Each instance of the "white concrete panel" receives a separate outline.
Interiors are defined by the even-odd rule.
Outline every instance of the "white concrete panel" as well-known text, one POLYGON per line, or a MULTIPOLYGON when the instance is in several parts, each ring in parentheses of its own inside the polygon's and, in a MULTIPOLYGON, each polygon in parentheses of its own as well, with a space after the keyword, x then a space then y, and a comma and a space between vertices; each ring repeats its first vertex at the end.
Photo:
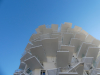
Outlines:
POLYGON ((74 30, 75 29, 69 28, 67 29, 67 33, 73 33, 74 35, 78 32, 74 30))
POLYGON ((70 45, 75 46, 74 52, 77 53, 78 52, 80 47, 82 43, 82 41, 76 38, 72 38, 70 42, 70 45))
POLYGON ((93 38, 92 44, 94 44, 98 47, 100 44, 100 40, 94 39, 93 38))
POLYGON ((63 45, 69 45, 70 43, 71 38, 74 38, 74 34, 70 33, 67 33, 63 35, 63 45))
POLYGON ((69 51, 69 58, 68 62, 71 63, 72 57, 74 52, 74 48, 76 47, 73 46, 65 45, 61 45, 61 50, 64 51, 69 51))
POLYGON ((79 33, 85 34, 87 37, 88 33, 84 30, 80 30, 82 31, 79 33))
POLYGON ((69 55, 69 51, 57 51, 57 67, 66 67, 68 64, 69 55))
POLYGON ((85 40, 85 42, 87 42, 92 43, 92 42, 94 38, 93 36, 89 35, 88 35, 85 40))
POLYGON ((42 45, 42 41, 41 40, 37 40, 36 41, 32 41, 30 42, 34 45, 33 48, 35 46, 42 45))
POLYGON ((75 26, 74 29, 75 31, 79 32, 83 29, 81 27, 75 26))
POLYGON ((86 35, 85 34, 77 33, 75 34, 75 38, 77 38, 81 40, 81 41, 85 41, 86 35))
POLYGON ((93 62, 94 57, 83 57, 82 60, 83 63, 88 64, 92 64, 93 62))
POLYGON ((79 75, 83 75, 84 64, 82 65, 80 65, 76 70, 76 71, 78 74, 79 75))
POLYGON ((43 30, 43 34, 45 34, 49 33, 49 34, 53 33, 53 30, 51 28, 47 28, 43 30))
POLYGON ((61 36, 60 34, 53 34, 52 33, 51 38, 58 38, 58 41, 62 41, 61 36))
POLYGON ((56 57, 48 56, 47 56, 47 62, 51 62, 56 63, 56 57))
POLYGON ((62 24, 61 27, 61 32, 67 32, 67 29, 70 28, 71 28, 72 24, 73 23, 69 23, 65 22, 65 24, 62 24))
POLYGON ((58 75, 58 69, 56 68, 57 69, 53 69, 47 70, 48 74, 49 75, 58 75))
POLYGON ((45 51, 47 56, 56 56, 56 55, 58 48, 58 38, 48 38, 43 40, 42 41, 42 45, 45 51))
POLYGON ((89 47, 94 47, 96 46, 90 43, 83 42, 79 50, 77 57, 81 58, 85 56, 87 51, 89 47))
POLYGON ((43 32, 46 28, 46 26, 44 25, 42 25, 38 27, 41 33, 43 33, 43 32))
POLYGON ((68 72, 70 73, 66 72, 59 72, 59 75, 78 75, 78 73, 76 72, 68 72))
POLYGON ((30 52, 31 52, 33 56, 35 56, 42 62, 47 61, 45 52, 42 46, 43 45, 39 45, 39 46, 32 47, 30 50, 30 52))
POLYGON ((40 35, 40 40, 42 40, 46 38, 50 38, 51 35, 48 33, 46 34, 44 34, 40 35))
POLYGON ((97 56, 100 49, 100 48, 96 47, 89 47, 86 54, 86 57, 94 57, 93 61, 95 61, 97 56))
POLYGON ((77 75, 83 75, 84 63, 79 62, 79 63, 69 70, 69 72, 71 72, 75 71, 79 74, 77 75))
POLYGON ((43 69, 43 67, 39 60, 34 56, 31 57, 23 61, 28 65, 28 66, 31 70, 38 69, 43 69))
POLYGON ((25 49, 26 51, 30 49, 30 48, 34 46, 30 43, 28 43, 25 49))
POLYGON ((56 24, 52 24, 51 29, 52 27, 53 32, 57 32, 58 30, 58 25, 56 24))
POLYGON ((21 62, 19 68, 20 69, 24 70, 26 65, 24 62, 21 62))
POLYGON ((51 69, 56 68, 56 64, 53 62, 43 62, 44 69, 51 69))
POLYGON ((32 56, 30 53, 26 53, 20 60, 23 62, 25 60, 32 56))
POLYGON ((39 34, 32 34, 32 35, 29 40, 30 42, 34 40, 39 38, 41 34, 42 33, 37 33, 39 34))

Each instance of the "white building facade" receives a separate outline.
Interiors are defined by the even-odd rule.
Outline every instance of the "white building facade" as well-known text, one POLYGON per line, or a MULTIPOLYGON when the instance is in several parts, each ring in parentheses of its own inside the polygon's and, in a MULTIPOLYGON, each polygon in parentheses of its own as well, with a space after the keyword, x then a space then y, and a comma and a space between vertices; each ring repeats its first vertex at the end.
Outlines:
POLYGON ((65 22, 65 23, 61 25, 60 29, 58 31, 58 25, 56 24, 52 24, 51 27, 47 27, 46 25, 42 25, 37 28, 36 31, 38 33, 32 35, 29 40, 31 42, 29 43, 28 43, 25 49, 25 51, 23 55, 20 60, 20 62, 19 69, 15 71, 14 75, 100 75, 100 58, 99 54, 100 46, 100 41, 95 38, 89 34, 84 30, 80 27, 76 26, 74 28, 70 28, 72 27, 72 23, 69 23, 65 22))

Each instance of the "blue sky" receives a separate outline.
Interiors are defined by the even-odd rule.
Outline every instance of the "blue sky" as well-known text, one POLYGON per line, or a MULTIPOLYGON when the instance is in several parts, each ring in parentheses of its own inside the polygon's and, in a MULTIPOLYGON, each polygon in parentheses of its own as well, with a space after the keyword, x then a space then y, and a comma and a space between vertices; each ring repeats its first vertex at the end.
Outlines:
POLYGON ((19 67, 21 55, 23 53, 26 46, 29 41, 29 39, 31 36, 34 31, 35 33, 35 29, 40 25, 47 24, 45 25, 58 24, 60 27, 61 23, 67 22, 71 22, 73 26, 71 27, 73 27, 76 25, 81 27, 90 34, 96 38, 100 40, 100 0, 0 0, 0 75, 13 75, 14 71, 19 67))

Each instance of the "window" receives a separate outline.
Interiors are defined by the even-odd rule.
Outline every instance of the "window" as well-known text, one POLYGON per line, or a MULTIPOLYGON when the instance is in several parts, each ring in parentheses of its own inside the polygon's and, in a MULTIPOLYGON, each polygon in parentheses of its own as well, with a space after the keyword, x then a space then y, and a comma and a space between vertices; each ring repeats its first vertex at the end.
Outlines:
POLYGON ((26 72, 29 74, 31 71, 29 67, 26 72))
POLYGON ((45 70, 41 70, 41 71, 40 75, 46 75, 46 71, 45 70))

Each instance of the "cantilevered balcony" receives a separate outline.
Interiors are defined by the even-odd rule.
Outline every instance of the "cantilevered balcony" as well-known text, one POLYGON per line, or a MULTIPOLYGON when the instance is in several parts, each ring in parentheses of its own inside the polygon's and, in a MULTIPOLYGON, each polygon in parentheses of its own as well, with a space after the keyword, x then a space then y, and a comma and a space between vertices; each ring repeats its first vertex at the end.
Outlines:
POLYGON ((28 43, 25 49, 27 51, 32 47, 34 46, 32 45, 34 44, 28 43))
POLYGON ((19 68, 20 69, 24 70, 26 65, 24 62, 21 62, 19 68))
POLYGON ((72 23, 69 23, 65 22, 65 23, 61 25, 61 32, 67 32, 67 29, 72 27, 72 23))
POLYGON ((85 41, 86 35, 81 33, 76 33, 75 36, 75 38, 77 38, 81 40, 81 41, 85 41))
POLYGON ((61 51, 69 51, 69 57, 68 61, 70 64, 73 56, 75 46, 74 48, 74 46, 66 45, 61 45, 61 51))
POLYGON ((89 34, 86 38, 85 41, 85 42, 92 43, 92 42, 94 39, 94 37, 89 34))
POLYGON ((67 66, 69 62, 68 63, 69 57, 69 51, 57 51, 57 67, 66 67, 67 66))
POLYGON ((58 25, 57 24, 53 24, 52 23, 51 28, 53 31, 54 32, 58 32, 58 25))
POLYGON ((31 70, 38 69, 43 69, 43 67, 39 60, 34 56, 31 57, 25 60, 24 61, 31 70))
POLYGON ((77 53, 78 53, 80 47, 82 43, 82 41, 77 38, 72 38, 70 42, 70 45, 75 46, 74 52, 77 53))
POLYGON ((73 38, 74 38, 74 34, 72 33, 66 33, 64 34, 63 35, 63 40, 62 41, 63 45, 69 45, 72 37, 73 38))
POLYGON ((84 65, 84 63, 79 62, 79 63, 71 68, 68 72, 77 72, 78 74, 79 75, 83 75, 84 65))
POLYGON ((83 42, 78 52, 77 57, 81 58, 85 56, 87 51, 89 47, 95 47, 95 45, 90 43, 83 42))
POLYGON ((42 46, 43 45, 39 45, 34 47, 33 46, 30 50, 30 52, 31 52, 33 56, 35 56, 42 62, 46 62, 47 61, 46 54, 42 46))
POLYGON ((56 56, 56 55, 58 48, 58 38, 47 38, 43 40, 42 41, 42 45, 45 51, 47 56, 56 56))
POLYGON ((20 59, 21 61, 22 62, 32 56, 32 54, 28 52, 20 59))
POLYGON ((98 53, 100 49, 100 48, 96 47, 89 47, 86 54, 86 57, 94 57, 93 61, 95 61, 97 57, 98 53))
POLYGON ((39 33, 37 34, 32 34, 32 35, 29 40, 30 42, 34 40, 40 40, 40 35, 43 33, 39 33))

